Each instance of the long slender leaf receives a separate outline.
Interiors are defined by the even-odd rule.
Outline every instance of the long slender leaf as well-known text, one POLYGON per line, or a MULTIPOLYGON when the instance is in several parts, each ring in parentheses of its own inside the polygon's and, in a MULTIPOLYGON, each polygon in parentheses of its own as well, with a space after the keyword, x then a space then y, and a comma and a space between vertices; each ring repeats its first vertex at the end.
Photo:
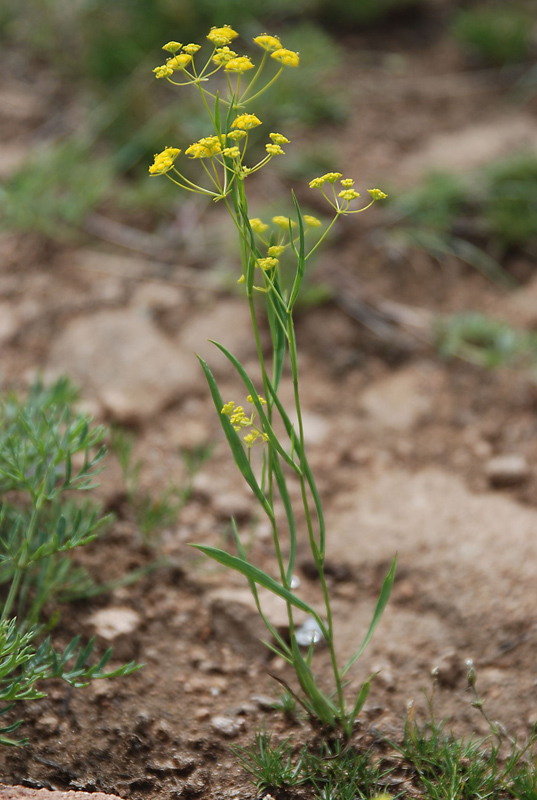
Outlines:
POLYGON ((234 460, 239 470, 270 518, 273 518, 273 511, 266 497, 258 484, 245 452, 242 442, 234 429, 227 416, 222 414, 223 402, 215 379, 210 369, 204 360, 198 356, 201 365, 204 371, 209 387, 223 430, 231 449, 234 460))
POLYGON ((372 637, 375 630, 379 623, 390 596, 394 581, 397 561, 397 555, 393 560, 389 571, 383 583, 371 623, 364 639, 362 643, 356 652, 343 668, 341 672, 341 678, 345 675, 348 670, 362 654, 367 646, 372 637))

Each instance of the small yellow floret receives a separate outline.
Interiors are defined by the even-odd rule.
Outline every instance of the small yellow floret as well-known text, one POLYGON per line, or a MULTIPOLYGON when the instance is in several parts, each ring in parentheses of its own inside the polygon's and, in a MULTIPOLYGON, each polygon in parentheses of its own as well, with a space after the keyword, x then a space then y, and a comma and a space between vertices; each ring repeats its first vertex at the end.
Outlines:
MULTIPOLYGON (((266 405, 266 401, 262 396, 258 394, 257 397, 261 405, 266 405)), ((247 402, 251 404, 253 404, 253 399, 251 395, 247 395, 247 402)))
POLYGON ((233 130, 233 131, 228 132, 227 137, 234 140, 235 141, 239 141, 245 137, 246 135, 247 137, 247 132, 242 130, 233 130))
POLYGON ((277 133, 270 133, 269 136, 275 144, 282 145, 282 144, 286 144, 290 142, 286 137, 281 134, 277 133))
POLYGON ((349 178, 345 179, 340 180, 342 186, 345 188, 352 188, 354 185, 354 180, 349 178))
POLYGON ((153 71, 157 79, 171 76, 173 73, 173 69, 167 64, 155 68, 153 71))
POLYGON ((232 29, 228 24, 221 27, 212 27, 207 37, 216 47, 221 47, 227 45, 238 36, 238 33, 232 29))
POLYGON ((344 189, 338 193, 338 196, 343 199, 349 201, 359 198, 360 194, 353 189, 344 189))
POLYGON ((217 49, 212 59, 215 64, 219 65, 226 64, 233 59, 237 57, 237 53, 226 46, 217 49))
POLYGON ((303 218, 304 221, 308 227, 320 227, 321 225, 321 221, 315 217, 310 215, 304 215, 303 218))
POLYGON ((205 137, 194 143, 186 149, 185 154, 192 158, 199 158, 212 157, 222 152, 222 148, 220 140, 218 136, 214 135, 213 136, 205 137))
POLYGON ((223 155, 227 157, 234 158, 239 158, 240 156, 240 151, 239 147, 235 146, 231 147, 227 147, 223 149, 223 155))
POLYGON ((226 72, 242 74, 248 70, 254 67, 254 65, 251 61, 249 57, 245 56, 239 56, 241 57, 234 58, 226 63, 225 68, 226 72))
POLYGON ((192 43, 185 46, 184 45, 183 51, 188 54, 193 56, 194 55, 201 49, 201 45, 193 43, 192 43))
POLYGON ((182 70, 189 65, 192 60, 192 56, 185 53, 181 53, 167 61, 167 66, 172 68, 174 70, 182 70))
POLYGON ((223 408, 221 410, 221 414, 225 415, 230 416, 233 411, 234 407, 234 401, 229 401, 228 403, 224 404, 223 408))
POLYGON ((369 189, 368 192, 374 201, 375 200, 385 199, 387 196, 385 193, 378 189, 369 189))
POLYGON ((337 172, 331 172, 321 176, 313 179, 309 184, 310 188, 321 188, 324 184, 326 182, 333 184, 342 177, 342 174, 337 172))
POLYGON ((264 271, 272 269, 278 266, 279 262, 278 258, 270 257, 265 258, 261 258, 257 260, 257 265, 264 271))
POLYGON ((149 168, 149 173, 152 175, 159 175, 164 174, 173 168, 174 162, 177 157, 181 152, 181 149, 169 147, 154 156, 154 163, 149 168))
POLYGON ((254 38, 253 41, 259 46, 263 49, 269 52, 276 50, 281 49, 281 43, 278 37, 269 35, 265 33, 254 38))
POLYGON ((162 49, 172 53, 174 54, 179 50, 181 49, 182 45, 181 43, 173 41, 170 41, 162 47, 162 49))
POLYGON ((257 233, 260 234, 264 232, 268 229, 269 225, 264 223, 258 218, 251 218, 250 221, 250 225, 252 230, 257 233))
POLYGON ((271 57, 283 64, 284 66, 299 67, 299 53, 283 48, 281 48, 271 53, 271 57))
POLYGON ((272 257, 279 257, 285 249, 285 246, 281 245, 274 245, 268 248, 268 255, 272 257))
POLYGON ((246 131, 251 129, 261 124, 262 124, 256 115, 252 114, 241 114, 234 120, 231 127, 246 131))
POLYGON ((276 216, 272 218, 272 222, 278 226, 286 230, 289 228, 289 223, 292 227, 296 227, 296 223, 287 217, 283 216, 276 216))
POLYGON ((266 145, 266 150, 268 154, 272 156, 277 155, 285 154, 285 152, 281 147, 281 146, 277 144, 272 144, 270 143, 266 145))

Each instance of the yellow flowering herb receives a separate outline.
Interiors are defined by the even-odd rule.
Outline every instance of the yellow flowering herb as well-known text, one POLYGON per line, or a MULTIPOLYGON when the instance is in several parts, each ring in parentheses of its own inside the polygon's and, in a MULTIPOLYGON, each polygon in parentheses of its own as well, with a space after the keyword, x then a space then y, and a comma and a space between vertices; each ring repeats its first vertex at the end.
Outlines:
POLYGON ((239 56, 241 57, 234 58, 227 62, 225 66, 225 71, 231 73, 235 73, 242 74, 248 70, 254 67, 254 65, 251 61, 249 57, 245 56, 239 56))
POLYGON ((274 268, 278 266, 279 262, 278 258, 270 257, 262 258, 257 260, 257 264, 263 271, 267 271, 274 268))
POLYGON ((278 61, 284 66, 299 67, 299 53, 283 48, 281 48, 271 53, 271 57, 278 61))
POLYGON ((360 197, 360 194, 353 189, 344 189, 338 193, 338 196, 343 199, 349 201, 360 197))
POLYGON ((223 409, 222 407, 221 414, 228 416, 230 416, 233 411, 234 407, 234 401, 229 401, 228 403, 224 404, 223 409))
POLYGON ((240 115, 236 117, 232 124, 231 128, 237 128, 240 130, 247 131, 261 124, 261 122, 255 114, 249 114, 245 113, 240 115))
POLYGON ((218 136, 214 135, 213 136, 205 137, 194 143, 186 149, 185 154, 192 158, 199 158, 212 157, 222 152, 222 148, 220 140, 218 136))
POLYGON ((161 48, 164 50, 170 52, 174 54, 179 50, 182 48, 182 44, 178 42, 172 41, 170 41, 161 48))
POLYGON ((342 177, 342 174, 337 172, 331 172, 314 179, 309 183, 310 188, 321 188, 324 184, 326 182, 333 184, 342 177))
POLYGON ((290 142, 286 137, 281 134, 277 133, 270 133, 269 136, 275 144, 281 145, 286 144, 290 142))
POLYGON ((168 77, 173 75, 173 69, 167 64, 154 68, 153 71, 157 79, 168 77))
MULTIPOLYGON (((257 397, 261 405, 266 405, 266 401, 262 396, 258 394, 257 397)), ((247 395, 247 402, 251 404, 253 404, 253 399, 251 395, 247 395)))
POLYGON ((285 246, 281 245, 274 245, 268 248, 268 255, 272 257, 279 257, 285 249, 285 246))
POLYGON ((279 227, 283 229, 288 230, 290 223, 291 227, 295 227, 296 223, 287 217, 283 216, 276 216, 272 218, 272 222, 279 227))
POLYGON ((276 50, 281 49, 281 43, 278 37, 269 35, 265 33, 254 38, 253 41, 260 47, 268 52, 271 52, 276 50))
POLYGON ((193 43, 187 45, 185 45, 183 49, 183 51, 189 55, 193 56, 194 55, 201 49, 201 45, 193 43))
POLYGON ((232 29, 228 24, 221 27, 212 27, 207 37, 216 47, 222 47, 229 44, 234 39, 238 36, 238 33, 232 29))
POLYGON ((189 65, 192 60, 192 56, 185 53, 181 53, 167 61, 167 66, 172 68, 172 70, 182 70, 189 65))
POLYGON ((387 198, 387 194, 378 189, 369 189, 368 192, 369 193, 373 200, 378 200, 387 198))
POLYGON ((212 59, 215 64, 219 65, 225 64, 237 57, 237 53, 229 48, 227 45, 216 50, 214 55, 212 59))
POLYGON ((340 180, 341 185, 345 188, 352 188, 354 185, 354 180, 349 178, 345 179, 340 180))
POLYGON ((283 150, 279 144, 272 144, 270 143, 266 145, 266 150, 268 154, 272 156, 285 154, 284 150, 283 150))
POLYGON ((163 152, 154 155, 154 163, 149 168, 150 175, 160 175, 164 174, 173 168, 174 162, 177 157, 181 152, 181 150, 177 148, 167 147, 163 152))
POLYGON ((252 230, 256 233, 260 234, 264 232, 268 229, 269 225, 264 223, 258 218, 251 218, 250 221, 250 226, 252 230))
POLYGON ((310 215, 303 215, 303 219, 305 223, 308 227, 320 227, 321 225, 321 221, 315 217, 310 215))

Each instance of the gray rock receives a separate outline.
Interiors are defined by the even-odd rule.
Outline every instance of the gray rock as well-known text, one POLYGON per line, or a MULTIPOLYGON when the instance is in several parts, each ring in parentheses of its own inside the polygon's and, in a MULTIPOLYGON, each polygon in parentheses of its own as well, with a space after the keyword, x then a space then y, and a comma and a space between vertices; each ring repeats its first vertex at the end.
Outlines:
POLYGON ((245 724, 244 720, 240 718, 234 718, 226 716, 213 716, 210 722, 212 729, 228 738, 235 738, 241 731, 245 724))
POLYGON ((530 472, 528 464, 524 456, 517 454, 508 454, 494 457, 487 462, 485 469, 488 481, 491 486, 500 488, 502 487, 515 486, 525 482, 529 478, 530 472))
POLYGON ((121 422, 139 422, 152 417, 167 405, 201 388, 203 376, 195 358, 174 345, 147 319, 133 311, 116 310, 102 312, 76 319, 69 324, 52 345, 48 365, 50 372, 68 374, 81 386, 85 394, 96 397, 113 418, 121 422))
POLYGON ((109 641, 115 640, 118 636, 131 634, 141 625, 141 617, 137 612, 129 608, 122 607, 100 609, 89 618, 89 622, 94 626, 96 634, 109 641))

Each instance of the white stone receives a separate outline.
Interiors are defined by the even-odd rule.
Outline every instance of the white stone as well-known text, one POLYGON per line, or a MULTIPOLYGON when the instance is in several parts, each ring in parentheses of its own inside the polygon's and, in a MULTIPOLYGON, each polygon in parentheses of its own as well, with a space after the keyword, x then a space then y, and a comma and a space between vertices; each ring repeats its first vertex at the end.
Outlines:
POLYGON ((96 612, 90 617, 89 622, 94 626, 96 634, 109 641, 115 640, 118 636, 131 634, 141 625, 141 616, 135 611, 127 607, 103 608, 96 612))

